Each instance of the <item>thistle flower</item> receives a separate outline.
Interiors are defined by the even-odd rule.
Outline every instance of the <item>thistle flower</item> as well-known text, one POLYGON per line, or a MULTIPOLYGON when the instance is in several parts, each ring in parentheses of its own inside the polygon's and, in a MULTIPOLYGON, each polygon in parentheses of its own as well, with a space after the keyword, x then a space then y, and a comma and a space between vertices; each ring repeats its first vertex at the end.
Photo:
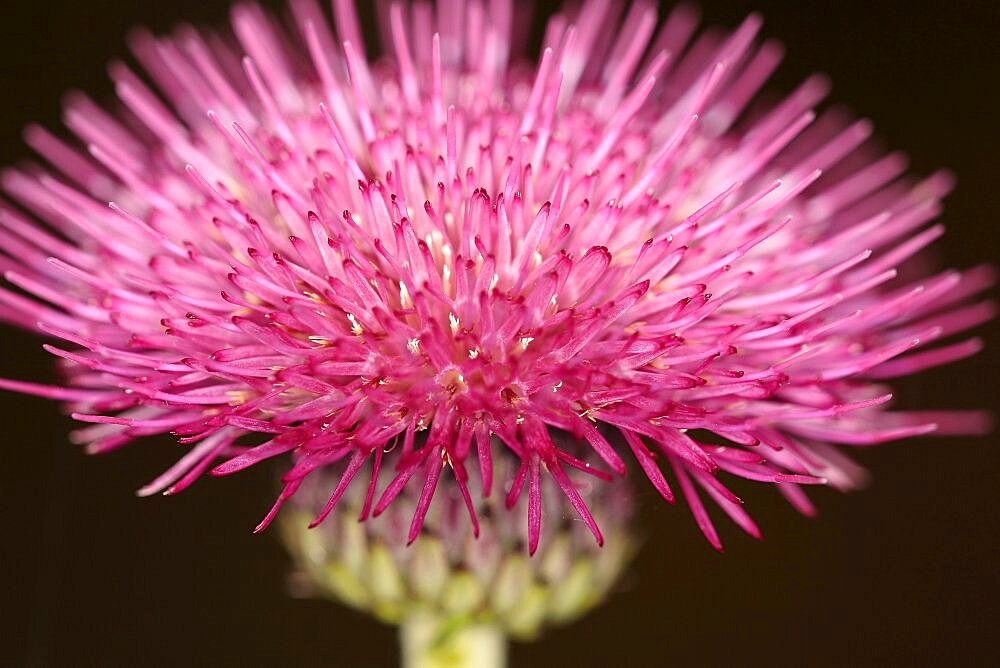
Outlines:
POLYGON ((107 112, 82 94, 71 96, 64 114, 73 142, 31 126, 26 140, 51 166, 7 170, 1 186, 20 208, 3 208, 1 318, 61 341, 43 347, 60 359, 66 383, 59 387, 7 380, 1 386, 63 401, 85 426, 72 435, 91 452, 108 452, 146 435, 172 432, 187 449, 177 464, 138 491, 142 495, 180 492, 204 474, 227 475, 284 454, 292 457, 278 499, 259 526, 263 530, 306 481, 335 474, 313 524, 327 517, 349 489, 358 493, 361 519, 382 514, 407 487, 417 492, 405 540, 418 538, 439 485, 454 485, 476 534, 478 498, 502 491, 507 507, 526 506, 528 552, 538 548, 547 477, 601 544, 603 534, 580 489, 582 474, 602 483, 626 475, 630 459, 667 502, 680 490, 710 544, 722 548, 701 497, 707 496, 752 536, 760 531, 724 482, 729 476, 770 483, 805 515, 814 512, 801 486, 856 487, 864 474, 842 451, 921 434, 979 432, 987 420, 978 413, 889 411, 886 381, 971 355, 981 347, 977 339, 928 346, 992 317, 992 304, 972 300, 994 280, 987 267, 902 281, 896 270, 942 234, 934 220, 952 179, 942 172, 918 182, 904 175, 905 159, 870 146, 871 125, 836 110, 815 114, 828 84, 816 76, 773 105, 753 100, 782 55, 776 43, 754 41, 761 21, 753 15, 732 32, 695 34, 695 12, 681 5, 659 28, 654 3, 590 0, 549 20, 539 63, 529 65, 519 44, 529 19, 508 1, 393 4, 379 23, 387 55, 369 64, 352 2, 334 0, 334 32, 312 0, 294 0, 288 29, 251 4, 233 9, 234 38, 184 27, 168 38, 136 32, 130 44, 157 91, 122 62, 111 66, 121 108, 107 112))

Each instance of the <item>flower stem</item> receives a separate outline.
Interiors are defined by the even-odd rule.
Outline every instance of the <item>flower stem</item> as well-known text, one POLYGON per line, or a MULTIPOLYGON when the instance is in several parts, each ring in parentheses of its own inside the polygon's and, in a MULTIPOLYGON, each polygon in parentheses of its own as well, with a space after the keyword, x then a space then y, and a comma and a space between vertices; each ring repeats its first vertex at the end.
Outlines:
POLYGON ((466 616, 443 617, 427 612, 416 612, 407 617, 400 626, 400 639, 402 654, 402 668, 504 668, 507 664, 507 644, 504 632, 497 626, 471 620, 466 616))

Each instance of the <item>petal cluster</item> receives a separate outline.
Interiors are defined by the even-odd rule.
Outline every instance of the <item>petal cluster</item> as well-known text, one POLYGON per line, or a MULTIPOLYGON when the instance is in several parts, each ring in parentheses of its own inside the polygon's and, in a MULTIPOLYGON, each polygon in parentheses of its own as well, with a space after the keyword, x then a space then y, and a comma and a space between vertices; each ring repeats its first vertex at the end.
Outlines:
POLYGON ((165 38, 138 31, 130 44, 147 77, 120 62, 110 66, 120 104, 110 112, 81 94, 71 95, 64 116, 73 141, 32 126, 26 140, 48 164, 7 170, 0 183, 15 205, 2 207, 0 318, 54 338, 44 348, 62 360, 63 387, 2 380, 1 386, 62 400, 85 426, 73 435, 92 452, 110 451, 146 435, 171 432, 187 449, 179 461, 139 493, 179 492, 207 472, 223 476, 284 454, 292 456, 280 496, 259 527, 263 529, 312 471, 335 470, 340 477, 315 522, 323 521, 350 485, 367 486, 361 516, 379 515, 408 484, 421 489, 407 539, 416 539, 439 484, 457 484, 475 528, 478 494, 505 493, 509 508, 527 495, 528 549, 536 550, 542 519, 542 478, 549 475, 600 543, 603 539, 570 468, 610 481, 634 464, 668 502, 679 489, 711 544, 721 546, 701 498, 708 497, 749 534, 760 533, 720 474, 771 483, 800 511, 813 512, 801 485, 853 487, 864 477, 841 450, 927 433, 984 429, 980 414, 889 412, 890 391, 883 381, 968 356, 981 347, 977 339, 934 345, 993 316, 993 305, 973 299, 994 280, 988 268, 902 279, 896 271, 943 233, 933 222, 952 180, 941 172, 918 182, 905 174, 905 158, 870 145, 871 124, 836 109, 817 114, 828 84, 812 77, 786 97, 760 102, 757 93, 781 58, 780 46, 755 39, 761 22, 753 15, 734 30, 696 32, 697 16, 682 5, 660 24, 655 3, 589 0, 548 20, 537 65, 523 53, 531 19, 510 0, 393 4, 380 20, 385 56, 369 62, 352 2, 333 0, 333 29, 314 0, 292 0, 285 24, 249 4, 232 10, 232 36, 183 27, 165 38))

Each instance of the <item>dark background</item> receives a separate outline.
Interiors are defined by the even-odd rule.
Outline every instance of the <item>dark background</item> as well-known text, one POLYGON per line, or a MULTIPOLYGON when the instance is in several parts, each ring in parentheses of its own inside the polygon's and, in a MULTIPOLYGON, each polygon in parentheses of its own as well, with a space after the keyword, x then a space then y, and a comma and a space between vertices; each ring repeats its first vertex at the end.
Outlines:
MULTIPOLYGON (((862 453, 859 459, 875 473, 872 488, 846 497, 820 489, 818 521, 802 519, 767 489, 742 489, 767 538, 760 544, 720 521, 727 554, 717 555, 704 543, 686 509, 663 507, 650 497, 643 515, 649 538, 632 571, 611 601, 572 627, 553 632, 541 643, 513 646, 513 666, 934 665, 1000 665, 998 625, 997 435, 980 438, 915 439, 862 453)), ((223 665, 390 666, 396 659, 394 631, 329 602, 292 600, 285 593, 286 558, 273 533, 253 537, 249 531, 270 503, 271 481, 265 469, 200 484, 176 498, 137 499, 132 492, 173 461, 178 450, 161 440, 90 459, 64 440, 70 424, 54 403, 2 393, 0 604, 0 665, 109 666, 223 665)), ((956 267, 997 260, 1000 201, 998 179, 998 11, 992 2, 955 1, 926 3, 846 0, 810 5, 772 0, 702 2, 707 22, 733 25, 752 9, 765 14, 765 34, 783 39, 789 56, 771 85, 787 90, 813 70, 826 71, 836 82, 832 98, 873 119, 889 145, 907 150, 918 174, 948 165, 960 178, 943 218, 950 232, 937 248, 956 267)), ((103 63, 125 53, 123 33, 137 23, 163 31, 182 18, 214 24, 226 18, 227 1, 48 0, 5 4, 0 25, 0 164, 27 157, 19 132, 32 119, 56 128, 61 93, 76 86, 102 99, 110 94, 103 63)), ((998 408, 998 328, 995 322, 980 331, 993 346, 977 358, 906 381, 899 395, 903 405, 998 408)), ((50 360, 35 337, 4 329, 0 376, 29 378, 48 373, 50 360)))

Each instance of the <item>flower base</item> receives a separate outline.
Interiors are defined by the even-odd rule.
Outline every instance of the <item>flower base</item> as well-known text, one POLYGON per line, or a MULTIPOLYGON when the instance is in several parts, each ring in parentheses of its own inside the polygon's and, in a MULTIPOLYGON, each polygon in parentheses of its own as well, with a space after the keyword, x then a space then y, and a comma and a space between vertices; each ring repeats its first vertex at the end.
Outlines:
POLYGON ((430 612, 418 612, 408 616, 401 624, 399 633, 403 668, 501 668, 507 665, 507 636, 498 625, 475 622, 464 616, 442 617, 430 612))

